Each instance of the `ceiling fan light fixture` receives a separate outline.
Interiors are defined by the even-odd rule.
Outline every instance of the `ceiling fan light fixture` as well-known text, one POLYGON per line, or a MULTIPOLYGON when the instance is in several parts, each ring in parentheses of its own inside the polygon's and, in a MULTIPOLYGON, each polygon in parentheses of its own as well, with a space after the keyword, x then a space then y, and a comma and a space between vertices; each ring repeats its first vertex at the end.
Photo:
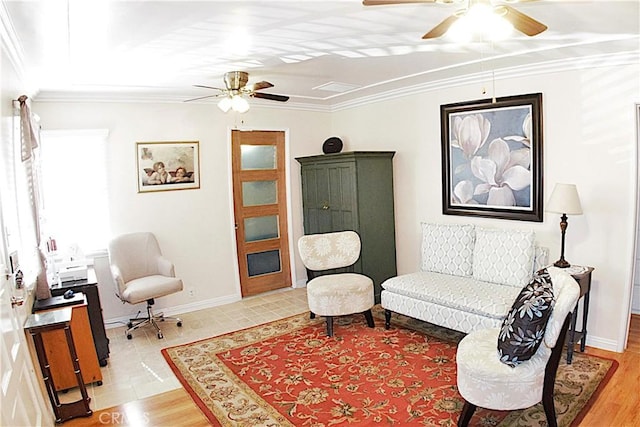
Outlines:
POLYGON ((225 96, 225 97, 220 100, 217 105, 218 105, 219 109, 226 113, 230 110, 232 106, 232 102, 230 98, 225 96))
POLYGON ((249 104, 247 100, 240 95, 234 95, 231 99, 231 108, 235 111, 241 113, 243 113, 249 110, 249 104))
POLYGON ((447 36, 457 42, 468 42, 475 39, 490 41, 496 41, 503 40, 509 37, 513 30, 513 25, 508 21, 504 17, 506 11, 495 8, 490 5, 482 3, 475 3, 469 9, 461 11, 458 18, 451 26, 447 32, 447 36))

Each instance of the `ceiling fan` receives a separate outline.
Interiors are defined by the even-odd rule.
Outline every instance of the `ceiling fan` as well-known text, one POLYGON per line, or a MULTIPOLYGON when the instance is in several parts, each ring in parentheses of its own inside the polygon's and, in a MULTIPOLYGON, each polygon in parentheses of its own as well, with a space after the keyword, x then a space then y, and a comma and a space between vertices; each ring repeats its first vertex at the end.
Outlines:
MULTIPOLYGON (((504 3, 509 2, 513 4, 514 0, 504 0, 500 1, 486 0, 469 0, 465 1, 455 0, 363 0, 363 5, 368 6, 402 4, 431 3, 449 4, 466 3, 466 7, 458 10, 434 27, 421 38, 426 39, 438 38, 443 35, 457 23, 463 20, 470 21, 472 17, 478 11, 482 9, 486 14, 482 16, 488 16, 485 11, 489 11, 493 17, 502 18, 511 24, 513 28, 523 33, 528 36, 534 36, 546 30, 547 26, 531 17, 504 3)), ((536 0, 519 0, 523 2, 536 0)))
POLYGON ((248 103, 244 97, 246 96, 274 101, 285 102, 289 100, 288 96, 257 92, 261 90, 273 87, 272 83, 265 81, 258 82, 248 86, 249 74, 243 71, 232 71, 224 74, 224 78, 225 88, 221 88, 203 85, 193 85, 196 87, 217 90, 216 94, 194 98, 184 101, 186 102, 215 97, 222 97, 218 105, 225 112, 232 108, 236 111, 243 112, 249 109, 248 103))

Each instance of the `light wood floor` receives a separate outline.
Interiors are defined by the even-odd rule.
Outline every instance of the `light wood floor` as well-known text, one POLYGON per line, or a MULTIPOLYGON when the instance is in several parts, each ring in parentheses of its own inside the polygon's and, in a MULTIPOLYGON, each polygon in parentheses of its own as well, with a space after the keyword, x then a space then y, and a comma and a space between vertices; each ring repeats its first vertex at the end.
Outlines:
MULTIPOLYGON (((628 347, 624 353, 616 353, 587 347, 586 353, 617 360, 619 367, 580 424, 587 427, 625 427, 640 426, 640 315, 633 315, 632 317, 628 347)), ((66 423, 65 426, 101 426, 108 425, 131 426, 187 426, 192 427, 209 425, 206 419, 185 390, 182 388, 141 400, 131 402, 94 413, 92 417, 72 420, 66 423)))

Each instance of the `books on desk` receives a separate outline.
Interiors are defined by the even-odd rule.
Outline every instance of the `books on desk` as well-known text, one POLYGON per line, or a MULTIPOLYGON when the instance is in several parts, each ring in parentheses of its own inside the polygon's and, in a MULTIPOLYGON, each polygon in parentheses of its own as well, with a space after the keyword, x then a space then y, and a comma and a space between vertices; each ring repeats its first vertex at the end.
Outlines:
POLYGON ((63 295, 51 297, 51 298, 39 300, 34 301, 32 312, 35 313, 39 311, 76 305, 85 303, 85 295, 81 292, 75 292, 71 298, 65 298, 63 295))

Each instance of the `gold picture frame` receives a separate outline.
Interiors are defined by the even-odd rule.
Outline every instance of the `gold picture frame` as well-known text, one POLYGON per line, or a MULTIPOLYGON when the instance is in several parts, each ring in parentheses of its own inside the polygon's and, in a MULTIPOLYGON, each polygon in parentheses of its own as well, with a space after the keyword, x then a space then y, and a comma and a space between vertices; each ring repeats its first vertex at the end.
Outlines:
POLYGON ((136 149, 138 184, 138 193, 176 190, 195 189, 200 188, 199 162, 199 141, 178 142, 173 140, 166 142, 136 142, 136 149))

